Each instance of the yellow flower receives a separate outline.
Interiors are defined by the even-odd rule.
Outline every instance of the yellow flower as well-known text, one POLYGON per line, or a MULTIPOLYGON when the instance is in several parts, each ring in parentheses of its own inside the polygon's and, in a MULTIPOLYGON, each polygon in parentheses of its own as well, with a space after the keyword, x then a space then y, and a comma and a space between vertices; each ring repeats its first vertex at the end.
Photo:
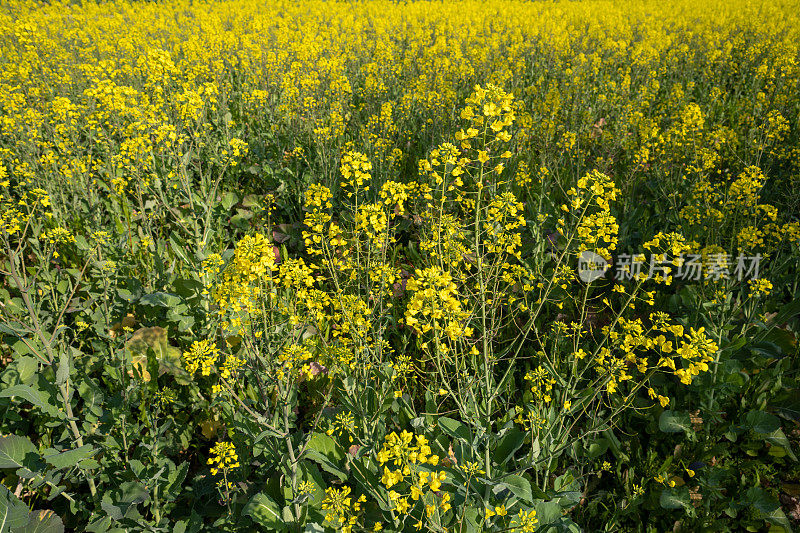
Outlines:
POLYGON ((183 358, 186 369, 190 374, 194 374, 199 368, 203 376, 210 375, 219 356, 219 353, 214 342, 210 340, 205 339, 193 342, 189 350, 183 353, 183 358))
POLYGON ((226 472, 240 466, 234 445, 229 442, 218 442, 211 450, 211 457, 208 459, 207 464, 212 465, 211 471, 212 475, 216 475, 220 470, 224 470, 226 472))

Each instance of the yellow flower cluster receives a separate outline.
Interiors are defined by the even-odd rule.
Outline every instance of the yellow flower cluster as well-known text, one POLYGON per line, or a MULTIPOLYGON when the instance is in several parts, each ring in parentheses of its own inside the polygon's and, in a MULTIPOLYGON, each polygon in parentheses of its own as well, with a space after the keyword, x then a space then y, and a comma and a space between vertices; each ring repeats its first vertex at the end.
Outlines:
MULTIPOLYGON (((640 378, 645 384, 653 372, 660 370, 675 375, 685 385, 691 384, 695 376, 708 371, 718 352, 718 345, 706 335, 704 328, 684 330, 682 325, 670 322, 669 314, 661 312, 650 313, 650 327, 646 327, 641 318, 627 319, 619 316, 616 327, 604 326, 602 330, 609 340, 608 346, 600 346, 594 358, 590 363, 595 365, 595 371, 599 377, 605 381, 605 387, 608 394, 614 394, 623 382, 633 380, 637 371, 640 378)), ((670 403, 668 398, 657 393, 653 388, 649 386, 648 393, 651 399, 658 399, 663 407, 670 403)), ((578 360, 584 360, 586 352, 582 348, 575 353, 578 360)))
POLYGON ((388 207, 393 209, 394 213, 398 215, 403 215, 406 213, 405 204, 409 199, 409 186, 395 181, 390 180, 381 185, 380 196, 382 203, 388 207))
POLYGON ((57 227, 44 231, 40 237, 40 240, 46 241, 50 244, 69 243, 75 243, 75 236, 67 229, 61 227, 57 227))
POLYGON ((340 169, 343 179, 340 185, 343 189, 347 189, 347 196, 351 197, 358 194, 361 190, 369 190, 369 183, 371 176, 372 165, 365 154, 358 152, 347 152, 342 156, 340 169))
POLYGON ((768 280, 759 278, 757 279, 748 280, 750 288, 750 296, 768 296, 771 292, 773 288, 772 283, 768 280))
POLYGON ((356 226, 356 231, 362 233, 369 242, 372 250, 381 251, 389 244, 388 227, 389 229, 389 218, 381 204, 375 203, 360 206, 355 218, 356 226))
MULTIPOLYGON (((35 188, 28 190, 17 191, 17 194, 12 194, 8 187, 8 182, 3 181, 1 193, 0 191, 0 233, 9 236, 20 233, 34 213, 38 216, 52 217, 50 199, 48 194, 44 189, 35 188)), ((0 165, 0 169, 5 168, 0 165)))
POLYGON ((468 311, 464 310, 458 296, 458 291, 450 273, 443 271, 439 268, 434 266, 421 270, 417 270, 414 277, 408 280, 406 288, 412 295, 405 312, 405 324, 421 335, 432 331, 437 338, 446 336, 452 341, 472 334, 472 328, 464 324, 469 315, 468 311))
POLYGON ((399 435, 394 432, 386 436, 383 446, 377 454, 377 459, 383 467, 381 482, 389 491, 389 496, 396 512, 402 515, 408 514, 410 509, 419 501, 425 506, 425 514, 429 519, 447 511, 452 507, 449 493, 441 491, 441 485, 446 479, 446 474, 443 470, 438 472, 420 468, 426 465, 435 466, 439 464, 439 456, 432 453, 428 440, 423 436, 404 431, 399 435))
POLYGON ((210 468, 212 475, 217 475, 220 471, 224 471, 226 475, 231 470, 240 466, 235 447, 232 442, 218 442, 211 450, 211 456, 206 463, 209 465, 214 465, 210 468))
POLYGON ((345 413, 337 413, 330 429, 328 429, 327 434, 331 435, 335 434, 339 436, 346 435, 351 444, 353 441, 353 436, 358 427, 352 412, 349 411, 345 413))
MULTIPOLYGON (((713 181, 707 178, 700 179, 693 186, 679 214, 685 225, 693 230, 691 237, 705 243, 705 247, 728 243, 735 244, 741 253, 761 253, 766 256, 781 242, 796 242, 800 237, 800 225, 797 221, 779 222, 778 209, 773 205, 761 202, 760 194, 767 180, 760 167, 750 165, 730 181, 713 181)), ((704 244, 699 244, 694 248, 701 248, 704 244)))
POLYGON ((544 367, 540 366, 526 373, 524 379, 531 382, 531 391, 533 394, 536 401, 547 404, 551 402, 552 399, 550 394, 556 381, 544 367))
POLYGON ((216 369, 215 365, 219 357, 219 351, 217 348, 216 343, 211 340, 205 339, 193 342, 189 350, 183 353, 183 359, 185 368, 191 375, 200 370, 202 376, 209 376, 216 369))
POLYGON ((234 355, 230 354, 226 356, 221 368, 220 375, 222 379, 229 380, 235 377, 239 371, 245 364, 244 360, 234 355))
MULTIPOLYGON (((274 246, 262 233, 242 238, 237 244, 233 259, 222 272, 220 278, 213 288, 212 296, 218 308, 219 315, 223 317, 223 327, 232 332, 238 332, 250 325, 250 315, 258 309, 259 298, 264 294, 269 295, 274 291, 272 275, 277 270, 274 246)), ((208 266, 213 270, 219 269, 218 263, 215 261, 208 266)))
POLYGON ((354 501, 351 496, 351 487, 345 486, 340 489, 329 487, 326 490, 326 496, 322 503, 322 509, 326 511, 325 520, 334 524, 337 530, 343 533, 351 533, 358 519, 358 515, 361 511, 361 504, 366 503, 366 497, 362 495, 354 501))
POLYGON ((536 530, 538 520, 536 510, 530 509, 532 510, 520 510, 518 514, 514 518, 511 523, 511 530, 515 533, 530 533, 536 530))
MULTIPOLYGON (((456 140, 460 142, 462 149, 467 150, 474 147, 469 139, 476 138, 481 131, 487 126, 489 134, 494 135, 494 139, 490 141, 484 137, 484 142, 490 146, 493 140, 507 142, 511 139, 511 134, 506 130, 514 123, 516 116, 513 107, 513 95, 507 93, 499 86, 489 83, 486 88, 476 85, 460 114, 460 118, 468 123, 466 128, 462 128, 456 135, 456 140)), ((488 160, 489 155, 488 150, 479 151, 479 162, 484 165, 488 160)), ((502 172, 502 167, 498 172, 502 172)))
POLYGON ((278 356, 278 361, 281 365, 277 370, 277 377, 282 380, 288 377, 295 379, 299 379, 302 377, 308 379, 313 379, 314 373, 312 372, 310 363, 312 358, 312 354, 308 347, 296 344, 290 344, 281 351, 278 356))
MULTIPOLYGON (((665 285, 670 285, 673 279, 672 272, 672 267, 663 263, 669 263, 673 266, 678 267, 683 265, 684 261, 681 255, 692 250, 692 246, 686 242, 684 236, 678 233, 667 233, 659 232, 650 241, 643 243, 642 247, 653 254, 652 258, 655 272, 640 272, 636 275, 636 279, 645 279, 650 275, 652 280, 656 283, 662 283, 665 285), (660 263, 656 268, 655 263, 660 263)), ((641 255, 633 259, 641 259, 641 255)))
POLYGON ((526 225, 523 213, 523 206, 511 192, 504 192, 489 203, 487 210, 484 228, 487 235, 487 250, 491 253, 505 253, 520 259, 519 254, 521 243, 521 237, 517 230, 526 225))
POLYGON ((463 223, 453 214, 446 213, 431 222, 429 229, 430 235, 420 241, 420 249, 428 253, 433 257, 439 259, 446 265, 453 269, 468 269, 472 263, 468 262, 471 252, 469 245, 465 239, 465 228, 463 223))
POLYGON ((326 229, 332 218, 327 210, 332 208, 330 189, 322 185, 311 185, 305 192, 305 206, 308 211, 305 216, 304 223, 308 229, 303 231, 302 235, 305 243, 306 249, 309 254, 318 256, 323 254, 322 244, 324 238, 329 237, 332 245, 340 244, 338 239, 340 232, 336 224, 330 224, 330 229, 326 236, 326 229))

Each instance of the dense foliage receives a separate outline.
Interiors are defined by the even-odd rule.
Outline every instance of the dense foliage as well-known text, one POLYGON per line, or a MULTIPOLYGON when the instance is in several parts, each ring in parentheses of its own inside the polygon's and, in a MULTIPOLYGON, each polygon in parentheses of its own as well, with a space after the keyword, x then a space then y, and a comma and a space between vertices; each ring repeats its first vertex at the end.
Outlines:
POLYGON ((800 16, 793 1, 534 2, 88 2, 11 0, 0 8, 0 531, 472 531, 789 531, 800 514, 798 335, 800 308, 800 16))

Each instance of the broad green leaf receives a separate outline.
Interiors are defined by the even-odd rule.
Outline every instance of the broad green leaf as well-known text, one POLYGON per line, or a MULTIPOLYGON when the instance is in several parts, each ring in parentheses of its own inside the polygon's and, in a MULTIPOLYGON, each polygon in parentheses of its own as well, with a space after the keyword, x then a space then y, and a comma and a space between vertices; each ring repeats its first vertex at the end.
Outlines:
POLYGON ((108 515, 108 516, 114 520, 122 520, 123 516, 122 510, 117 506, 105 501, 101 502, 101 507, 108 515))
POLYGON ((498 465, 504 465, 512 458, 514 454, 523 444, 527 434, 516 428, 510 428, 503 436, 500 440, 498 445, 492 457, 498 465))
POLYGON ((678 412, 669 410, 665 410, 659 417, 659 429, 663 432, 669 433, 690 432, 691 430, 691 421, 689 413, 685 412, 678 412))
POLYGON ((260 493, 253 496, 241 513, 246 516, 250 516, 254 522, 266 528, 271 531, 281 531, 287 528, 283 520, 280 506, 269 496, 263 493, 260 493))
POLYGON ((194 264, 190 257, 186 251, 188 247, 186 245, 181 238, 175 235, 170 235, 169 241, 171 248, 175 254, 185 265, 190 266, 194 264))
POLYGON ((88 377, 82 377, 77 386, 78 392, 84 402, 84 410, 87 410, 97 416, 103 415, 103 404, 104 396, 103 391, 97 383, 92 379, 88 377))
POLYGON ((28 453, 33 453, 38 454, 36 446, 26 437, 14 435, 9 435, 5 436, 0 436, 0 468, 22 468, 25 457, 28 453))
POLYGON ((750 429, 755 432, 761 434, 769 434, 774 432, 780 428, 780 420, 775 416, 769 413, 762 411, 750 411, 745 415, 743 425, 746 429, 750 429))
POLYGON ((438 420, 438 424, 445 434, 446 434, 452 438, 458 439, 470 445, 472 441, 471 433, 468 427, 462 423, 453 419, 446 417, 440 417, 438 420))
POLYGON ((177 498, 180 494, 184 480, 188 471, 189 465, 189 461, 184 461, 182 464, 170 472, 167 478, 168 482, 164 492, 164 499, 167 501, 171 501, 177 498))
POLYGON ((239 199, 235 193, 229 191, 225 193, 222 197, 220 204, 225 210, 225 211, 229 211, 233 206, 239 202, 239 199))
POLYGON ((7 489, 4 485, 0 484, 0 533, 15 533, 28 522, 30 513, 28 508, 23 502, 7 489))
POLYGON ((779 415, 792 420, 796 422, 800 422, 800 391, 790 390, 792 391, 786 391, 779 395, 771 404, 771 405, 779 415))
POLYGON ((539 527, 556 522, 562 517, 562 508, 556 501, 540 501, 534 506, 537 513, 536 516, 538 520, 539 527))
POLYGON ((662 508, 667 509, 688 509, 691 505, 688 487, 684 487, 677 488, 668 488, 662 490, 659 501, 662 508))
POLYGON ((179 304, 181 300, 177 295, 164 292, 157 292, 150 294, 144 295, 139 298, 138 303, 142 305, 167 308, 173 307, 179 304))
POLYGON ((66 349, 61 351, 59 358, 59 363, 56 375, 56 384, 60 386, 66 383, 69 379, 72 368, 72 356, 66 349))
POLYGON ((778 429, 768 434, 764 434, 764 439, 768 442, 776 446, 778 446, 784 449, 787 455, 789 455, 796 462, 797 458, 792 450, 790 442, 780 427, 778 429))
POLYGON ((530 482, 521 476, 517 475, 510 475, 505 477, 497 483, 497 486, 507 489, 518 498, 528 503, 534 503, 530 482))
POLYGON ((594 442, 589 445, 588 454, 588 459, 595 459, 603 454, 608 450, 609 444, 608 440, 601 438, 594 442))
POLYGON ((39 368, 39 360, 31 356, 21 356, 16 359, 15 362, 19 376, 20 383, 29 384, 39 368))
POLYGON ((98 451, 88 444, 74 449, 59 453, 53 453, 44 456, 44 459, 55 468, 60 469, 68 468, 76 466, 81 460, 89 458, 98 451))
POLYGON ((361 486, 379 505, 381 509, 388 512, 394 507, 388 499, 386 491, 380 483, 378 477, 375 472, 365 466, 361 458, 354 458, 350 463, 352 473, 356 480, 361 486))
MULTIPOLYGON (((152 349, 158 363, 158 376, 168 373, 174 376, 179 384, 186 385, 191 381, 191 377, 183 367, 180 349, 170 344, 166 329, 157 326, 141 328, 134 332, 126 344, 126 348, 130 354, 133 366, 137 367, 146 383, 150 381, 151 377, 147 369, 147 357, 148 349, 152 349)), ((134 375, 133 371, 129 371, 129 375, 134 375)))
POLYGON ((339 462, 343 460, 344 456, 343 452, 332 438, 322 433, 314 433, 309 442, 305 454, 310 459, 316 462, 326 471, 336 476, 343 481, 347 479, 347 474, 338 466, 339 462))
POLYGON ((332 461, 341 461, 344 457, 344 452, 334 439, 326 434, 317 432, 315 432, 311 437, 308 443, 308 449, 316 450, 328 458, 332 461))
POLYGON ((61 419, 65 418, 64 414, 48 401, 48 394, 43 391, 35 389, 28 385, 15 385, 0 391, 0 397, 19 397, 27 401, 37 407, 50 416, 61 419))
POLYGON ((28 522, 23 528, 19 529, 19 533, 62 533, 66 530, 60 517, 50 510, 36 510, 30 513, 30 517, 28 522))
POLYGON ((481 531, 480 525, 478 524, 482 523, 482 519, 480 511, 475 507, 469 506, 464 513, 465 521, 467 528, 467 533, 476 533, 481 531))

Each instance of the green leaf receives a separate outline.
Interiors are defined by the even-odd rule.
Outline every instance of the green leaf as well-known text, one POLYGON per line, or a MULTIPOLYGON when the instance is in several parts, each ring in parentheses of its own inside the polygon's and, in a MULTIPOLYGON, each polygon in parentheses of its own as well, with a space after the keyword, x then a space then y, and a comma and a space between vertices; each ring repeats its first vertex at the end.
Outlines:
POLYGON ((473 507, 468 507, 464 513, 465 522, 467 527, 467 533, 476 533, 482 530, 479 525, 483 520, 477 508, 473 507))
POLYGON ((151 293, 140 297, 138 303, 142 305, 169 308, 178 305, 181 301, 179 297, 173 294, 162 292, 151 293))
POLYGON ((27 453, 33 453, 38 454, 36 446, 26 437, 14 435, 0 436, 0 468, 18 468, 22 467, 27 453))
POLYGON ((530 482, 521 476, 517 475, 504 476, 503 480, 498 482, 497 485, 502 488, 507 489, 518 498, 526 502, 531 503, 534 501, 531 488, 530 482))
POLYGON ((20 397, 37 407, 47 414, 56 418, 64 419, 65 415, 61 412, 53 405, 49 403, 47 394, 43 391, 35 389, 28 385, 15 385, 0 391, 0 397, 20 397))
POLYGON ((797 458, 792 450, 791 445, 788 439, 780 427, 778 429, 771 433, 764 435, 764 439, 768 442, 776 446, 778 446, 784 449, 787 455, 789 455, 796 462, 797 458))
POLYGON ((194 264, 187 253, 186 254, 187 247, 186 243, 181 241, 183 240, 179 237, 174 234, 170 236, 169 240, 171 248, 175 254, 185 265, 190 266, 194 264))
POLYGON ((225 211, 229 211, 233 206, 239 202, 239 199, 235 193, 229 191, 224 194, 221 200, 220 204, 224 209, 225 211))
POLYGON ((325 433, 315 432, 311 437, 308 443, 308 449, 316 450, 332 461, 341 461, 344 457, 344 452, 334 439, 325 433))
POLYGON ((343 481, 347 479, 347 473, 342 470, 337 464, 344 459, 344 453, 332 438, 325 434, 321 433, 314 433, 309 442, 305 454, 310 459, 318 463, 326 471, 336 476, 343 481))
POLYGON ((800 299, 797 299, 786 305, 782 306, 781 310, 770 320, 771 328, 764 330, 758 334, 752 339, 755 343, 764 339, 768 336, 772 329, 776 327, 787 322, 796 315, 800 315, 800 299))
POLYGON ((608 440, 601 438, 590 444, 588 451, 588 459, 595 459, 603 454, 608 450, 609 444, 608 440))
POLYGON ((660 497, 660 504, 663 509, 688 509, 691 505, 688 487, 672 488, 662 490, 660 497))
POLYGON ((780 429, 780 420, 775 416, 769 413, 762 411, 750 411, 745 415, 743 425, 746 429, 750 429, 755 432, 761 434, 770 434, 780 429))
POLYGON ((77 389, 80 396, 84 402, 84 410, 88 411, 97 416, 101 416, 103 412, 103 405, 104 395, 102 390, 98 384, 93 379, 84 376, 78 384, 77 389))
POLYGON ((130 354, 134 366, 138 366, 146 381, 151 380, 150 372, 145 372, 145 362, 147 358, 148 349, 152 349, 158 362, 158 376, 168 373, 175 377, 176 382, 182 385, 188 384, 192 379, 184 368, 181 359, 180 349, 170 344, 166 329, 157 326, 141 328, 134 332, 126 344, 126 348, 130 354))
POLYGON ((251 517, 254 522, 272 531, 281 531, 287 529, 282 517, 281 507, 269 496, 263 493, 260 493, 253 496, 243 510, 243 515, 251 517))
POLYGON ((20 382, 24 384, 29 384, 39 368, 39 360, 31 356, 21 356, 15 360, 20 382))
POLYGON ((72 367, 72 357, 68 350, 62 350, 59 356, 59 363, 56 375, 56 385, 60 386, 66 383, 69 379, 72 367))
POLYGON ((387 492, 380 483, 378 478, 373 470, 365 466, 361 458, 355 458, 350 462, 351 470, 355 479, 361 486, 379 505, 381 509, 388 512, 394 507, 389 501, 387 492))
POLYGON ((771 404, 777 413, 782 416, 796 422, 800 422, 800 391, 793 390, 791 391, 786 391, 778 396, 771 404))
POLYGON ((580 484, 576 482, 574 475, 570 472, 567 472, 557 477, 554 482, 554 490, 557 492, 561 492, 566 491, 575 490, 580 487, 580 484))
POLYGON ((516 428, 510 428, 500 440, 496 450, 494 451, 493 458, 498 465, 504 465, 512 458, 514 454, 523 444, 527 434, 516 428))
POLYGON ((470 429, 467 426, 460 422, 447 417, 440 417, 438 420, 438 425, 444 432, 446 434, 451 437, 462 441, 470 445, 472 440, 470 429))
POLYGON ((79 462, 92 456, 98 451, 88 444, 78 448, 59 453, 55 453, 44 456, 44 459, 55 468, 60 469, 68 468, 76 466, 79 462))
POLYGON ((756 516, 776 526, 782 527, 787 531, 791 531, 791 524, 786 516, 780 507, 780 503, 764 490, 759 487, 752 487, 746 492, 742 502, 743 505, 752 507, 755 512, 756 516))
POLYGON ((135 301, 136 297, 132 292, 124 288, 118 288, 117 291, 118 296, 123 300, 129 303, 135 301))
POLYGON ((164 497, 165 501, 173 501, 179 496, 182 489, 182 485, 185 479, 189 466, 189 462, 185 460, 182 464, 170 472, 168 476, 168 483, 164 492, 164 497))
POLYGON ((122 520, 123 516, 122 510, 117 506, 114 505, 109 502, 103 501, 101 504, 101 509, 105 511, 108 515, 108 516, 114 520, 122 520))
POLYGON ((30 513, 30 517, 28 523, 22 528, 18 530, 18 533, 63 533, 65 529, 61 518, 52 511, 48 510, 37 510, 30 513))
POLYGON ((691 432, 691 420, 688 412, 677 412, 669 410, 665 410, 659 417, 659 429, 663 432, 668 433, 691 432))
POLYGON ((122 503, 137 504, 149 501, 150 495, 148 488, 142 483, 135 481, 122 482, 119 487, 121 496, 117 503, 122 503))
POLYGON ((5 487, 4 485, 0 484, 0 533, 12 533, 16 532, 28 522, 30 513, 28 507, 5 487))
POLYGON ((562 515, 562 507, 557 502, 551 501, 546 502, 544 501, 539 501, 535 507, 537 519, 539 520, 539 527, 554 523, 560 519, 562 515))

